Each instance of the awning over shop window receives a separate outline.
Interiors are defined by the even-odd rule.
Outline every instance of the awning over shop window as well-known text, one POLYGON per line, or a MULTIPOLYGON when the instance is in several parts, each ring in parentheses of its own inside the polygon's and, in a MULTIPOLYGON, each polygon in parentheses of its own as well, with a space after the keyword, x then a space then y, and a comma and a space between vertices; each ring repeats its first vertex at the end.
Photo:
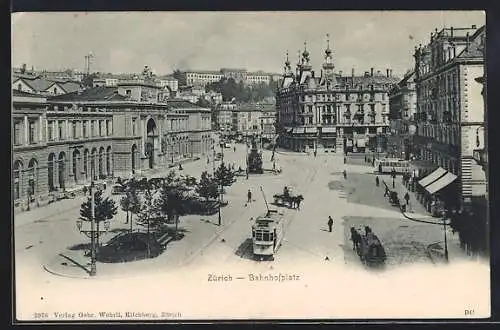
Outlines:
POLYGON ((444 169, 445 168, 439 167, 430 174, 419 181, 418 182, 422 187, 426 187, 427 186, 438 179, 446 173, 448 172, 444 169))
POLYGON ((305 128, 301 127, 296 128, 298 127, 294 128, 293 129, 293 133, 296 134, 302 134, 304 133, 304 129, 305 128))
POLYGON ((448 172, 438 180, 425 187, 426 190, 431 194, 433 194, 437 192, 452 183, 457 177, 457 176, 449 172, 448 172))
POLYGON ((306 133, 316 133, 317 131, 318 130, 314 127, 306 127, 305 130, 306 133))
POLYGON ((323 133, 335 133, 336 131, 336 127, 323 127, 322 130, 323 133))

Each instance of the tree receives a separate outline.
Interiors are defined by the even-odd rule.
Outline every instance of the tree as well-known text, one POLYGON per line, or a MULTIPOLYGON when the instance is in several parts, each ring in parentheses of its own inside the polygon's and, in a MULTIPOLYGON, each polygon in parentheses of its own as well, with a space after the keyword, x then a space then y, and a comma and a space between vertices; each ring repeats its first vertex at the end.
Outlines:
POLYGON ((215 173, 215 179, 223 186, 231 186, 234 181, 234 174, 223 162, 217 169, 215 173))
POLYGON ((152 226, 156 227, 159 224, 158 219, 160 214, 161 208, 161 202, 158 197, 158 195, 154 194, 148 188, 145 192, 143 200, 142 205, 138 214, 139 220, 142 224, 146 224, 147 228, 147 238, 148 236, 147 245, 147 257, 150 258, 150 234, 152 226))
POLYGON ((121 209, 126 212, 126 222, 128 225, 129 221, 129 213, 131 206, 131 199, 129 193, 126 194, 126 195, 122 197, 120 201, 121 209))
POLYGON ((211 107, 211 103, 205 99, 203 98, 199 98, 197 102, 196 101, 196 105, 201 106, 199 107, 209 108, 211 107))
POLYGON ((181 78, 182 73, 181 72, 179 69, 175 69, 173 72, 173 77, 178 80, 182 79, 181 78))
POLYGON ((196 191, 200 197, 204 197, 206 201, 207 200, 211 198, 214 199, 218 197, 218 185, 215 179, 206 171, 204 171, 201 175, 200 181, 196 187, 196 191))
MULTIPOLYGON (((94 193, 94 205, 95 219, 97 226, 97 232, 99 232, 99 226, 100 222, 113 219, 113 218, 117 213, 117 206, 115 205, 115 201, 107 197, 103 198, 103 192, 100 190, 96 190, 94 193)), ((91 196, 86 199, 88 200, 81 204, 80 213, 79 219, 86 221, 92 221, 92 200, 91 196)), ((97 246, 99 246, 99 242, 97 239, 97 246)), ((99 235, 96 236, 99 237, 99 235)))
POLYGON ((89 74, 85 75, 82 81, 83 86, 89 88, 95 87, 93 82, 96 77, 97 79, 97 74, 93 73, 91 74, 89 74))
POLYGON ((167 215, 167 219, 168 223, 175 222, 175 228, 174 237, 177 238, 178 230, 179 217, 187 214, 188 210, 188 197, 186 193, 188 189, 177 181, 172 184, 165 184, 161 191, 161 203, 160 208, 163 213, 167 215))

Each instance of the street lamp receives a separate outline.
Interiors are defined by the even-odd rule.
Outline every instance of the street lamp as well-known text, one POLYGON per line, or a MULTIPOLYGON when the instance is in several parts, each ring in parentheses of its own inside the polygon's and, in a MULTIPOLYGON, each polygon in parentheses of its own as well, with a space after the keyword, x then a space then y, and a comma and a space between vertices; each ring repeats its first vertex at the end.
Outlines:
POLYGON ((442 216, 444 235, 444 249, 445 259, 447 263, 449 260, 447 242, 447 222, 446 224, 447 216, 447 211, 448 210, 444 209, 442 211, 442 216))

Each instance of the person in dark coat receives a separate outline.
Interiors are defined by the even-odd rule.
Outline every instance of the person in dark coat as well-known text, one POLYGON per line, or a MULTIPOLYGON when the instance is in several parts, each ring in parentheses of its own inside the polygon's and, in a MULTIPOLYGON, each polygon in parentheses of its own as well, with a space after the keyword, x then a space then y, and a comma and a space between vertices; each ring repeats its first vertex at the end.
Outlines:
POLYGON ((250 203, 252 200, 252 194, 250 188, 247 193, 247 203, 250 203))
POLYGON ((328 224, 329 232, 332 232, 333 224, 334 223, 332 218, 330 215, 328 218, 327 226, 328 224))
POLYGON ((375 181, 377 187, 378 187, 380 183, 379 178, 377 175, 375 181))
POLYGON ((406 205, 408 205, 410 198, 409 194, 408 193, 407 191, 406 194, 404 196, 405 202, 406 200, 406 205))
POLYGON ((347 179, 347 173, 345 169, 343 172, 343 175, 344 179, 347 179))

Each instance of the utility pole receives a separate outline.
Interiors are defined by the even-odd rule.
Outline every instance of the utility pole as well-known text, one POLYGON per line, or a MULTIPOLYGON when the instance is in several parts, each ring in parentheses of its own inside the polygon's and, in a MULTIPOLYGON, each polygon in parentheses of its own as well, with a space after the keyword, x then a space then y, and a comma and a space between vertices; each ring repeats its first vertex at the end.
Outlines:
MULTIPOLYGON (((95 204, 94 179, 92 174, 91 185, 90 184, 91 203, 91 263, 90 276, 95 276, 96 274, 96 233, 97 235, 95 228, 95 204)), ((93 169, 92 167, 91 172, 93 169)))
POLYGON ((444 249, 445 259, 447 263, 449 260, 447 242, 447 235, 446 210, 443 210, 443 220, 444 238, 444 249))

